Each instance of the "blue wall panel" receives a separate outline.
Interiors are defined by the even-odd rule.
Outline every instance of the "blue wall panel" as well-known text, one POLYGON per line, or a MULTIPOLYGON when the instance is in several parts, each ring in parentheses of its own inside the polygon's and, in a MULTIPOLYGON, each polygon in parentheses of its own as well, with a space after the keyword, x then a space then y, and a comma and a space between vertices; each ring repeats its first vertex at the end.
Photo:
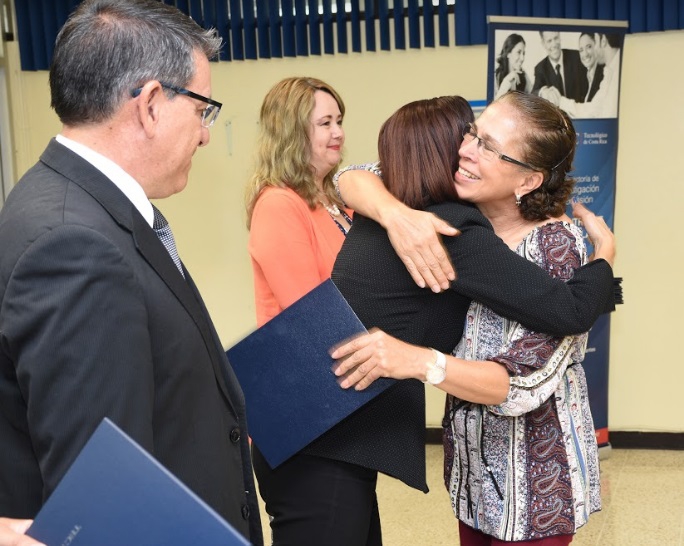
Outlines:
POLYGON ((352 52, 362 52, 361 29, 361 17, 359 0, 351 0, 350 4, 351 8, 350 18, 351 26, 352 52))
MULTIPOLYGON (((456 45, 486 44, 487 38, 487 15, 615 20, 629 21, 629 32, 645 32, 684 29, 684 0, 458 0, 450 7, 445 0, 438 0, 436 7, 431 0, 394 0, 391 10, 387 0, 367 0, 362 11, 358 0, 161 0, 190 15, 199 25, 216 28, 225 43, 219 58, 225 61, 277 57, 348 53, 350 36, 353 52, 377 51, 376 24, 379 28, 380 50, 406 49, 406 24, 410 48, 434 47, 436 43, 434 19, 436 15, 439 46, 450 46, 449 27, 453 22, 456 45), (395 26, 391 34, 390 18, 395 26), (337 11, 331 10, 333 1, 337 11)), ((47 70, 50 63, 56 34, 79 0, 14 0, 22 70, 47 70)))
POLYGON ((409 47, 413 49, 420 49, 421 45, 420 32, 420 20, 418 0, 408 0, 408 18, 409 40, 409 47))
POLYGON ((337 35, 337 52, 342 53, 348 53, 347 32, 346 27, 345 0, 336 0, 336 18, 335 16, 337 35))
POLYGON ((257 38, 255 12, 255 3, 251 0, 242 0, 243 32, 244 39, 245 57, 247 59, 257 59, 257 38))
POLYGON ((281 19, 279 13, 279 4, 278 0, 268 0, 268 13, 270 45, 270 49, 271 57, 281 58, 283 56, 281 40, 281 19))
POLYGON ((428 47, 432 48, 435 47, 435 34, 434 19, 435 11, 431 0, 423 0, 423 37, 424 47, 428 47))
POLYGON ((309 54, 307 26, 306 0, 295 0, 295 24, 296 50, 297 56, 308 56, 309 54))
POLYGON ((324 53, 329 54, 334 54, 334 41, 333 20, 333 16, 331 6, 331 0, 322 0, 323 6, 323 43, 324 53))
POLYGON ((373 3, 368 3, 365 7, 365 13, 364 18, 365 26, 366 48, 367 51, 376 51, 376 43, 375 20, 375 11, 373 3))
POLYGON ((282 30, 283 52, 285 57, 296 57, 295 18, 294 20, 293 5, 292 0, 281 0, 281 7, 282 13, 281 18, 282 30))
POLYGON ((380 31, 380 41, 382 50, 390 50, 391 48, 390 44, 389 13, 388 4, 387 0, 378 0, 378 11, 380 31))

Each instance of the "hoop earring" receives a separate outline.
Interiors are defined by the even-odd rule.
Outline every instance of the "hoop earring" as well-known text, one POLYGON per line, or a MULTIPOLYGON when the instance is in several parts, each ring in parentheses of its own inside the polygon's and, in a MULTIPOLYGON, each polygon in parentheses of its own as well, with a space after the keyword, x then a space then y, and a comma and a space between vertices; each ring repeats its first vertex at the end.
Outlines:
POLYGON ((516 206, 518 206, 518 208, 521 204, 521 197, 520 195, 516 193, 515 196, 516 202, 516 206))

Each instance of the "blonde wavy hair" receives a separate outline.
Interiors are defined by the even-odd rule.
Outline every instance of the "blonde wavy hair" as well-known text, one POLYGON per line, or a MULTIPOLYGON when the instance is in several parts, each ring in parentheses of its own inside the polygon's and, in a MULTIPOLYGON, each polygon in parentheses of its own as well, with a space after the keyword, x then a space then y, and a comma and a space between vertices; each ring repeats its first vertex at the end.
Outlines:
MULTIPOLYGON (((314 93, 320 90, 331 95, 336 101, 343 117, 345 112, 345 106, 340 96, 331 86, 320 80, 309 77, 291 77, 278 82, 267 94, 262 104, 260 114, 260 125, 255 163, 255 170, 247 185, 245 200, 247 215, 247 228, 250 228, 252 215, 255 204, 262 190, 268 186, 292 188, 313 210, 318 204, 317 196, 319 192, 315 182, 315 174, 311 162, 311 144, 309 136, 311 117, 315 104, 314 93)), ((327 173, 323 181, 323 192, 329 201, 339 206, 343 205, 334 188, 333 177, 339 166, 339 163, 327 173)))

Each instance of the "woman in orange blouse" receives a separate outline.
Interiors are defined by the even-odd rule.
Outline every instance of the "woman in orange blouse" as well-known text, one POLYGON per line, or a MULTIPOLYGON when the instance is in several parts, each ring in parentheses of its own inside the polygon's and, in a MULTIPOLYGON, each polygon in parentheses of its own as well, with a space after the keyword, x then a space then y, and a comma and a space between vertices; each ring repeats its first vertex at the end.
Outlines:
POLYGON ((337 254, 351 223, 352 210, 344 208, 333 186, 332 177, 340 163, 344 137, 342 125, 345 106, 336 91, 324 82, 313 78, 288 78, 275 85, 265 97, 260 114, 260 133, 255 171, 249 183, 246 201, 250 233, 249 248, 254 274, 257 322, 260 326, 329 277, 337 254))
MULTIPOLYGON (((344 208, 334 188, 332 177, 340 163, 344 137, 342 122, 345 109, 341 98, 331 86, 315 78, 288 78, 275 85, 265 97, 260 114, 260 131, 255 172, 249 183, 246 202, 250 233, 248 246, 253 269, 257 322, 261 326, 330 276, 334 262, 351 224, 352 210, 344 208)), ((271 523, 274 546, 295 545, 319 545, 380 544, 366 538, 369 534, 380 536, 379 520, 375 495, 375 473, 363 467, 309 454, 304 450, 272 471, 257 448, 253 446, 254 469, 271 523)))

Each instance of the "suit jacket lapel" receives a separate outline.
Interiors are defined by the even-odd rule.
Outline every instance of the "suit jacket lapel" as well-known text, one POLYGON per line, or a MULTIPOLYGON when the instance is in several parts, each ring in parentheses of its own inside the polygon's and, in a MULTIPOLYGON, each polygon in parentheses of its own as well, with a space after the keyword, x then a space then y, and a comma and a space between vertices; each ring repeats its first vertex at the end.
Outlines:
MULTIPOLYGON (((225 382, 230 393, 229 400, 239 401, 240 405, 244 408, 244 394, 239 386, 239 382, 229 362, 225 352, 222 348, 219 354, 212 354, 212 360, 217 374, 224 374, 225 382)), ((191 276, 186 272, 187 281, 195 296, 202 307, 204 316, 209 316, 200 294, 191 276)), ((221 347, 221 343, 215 330, 211 324, 207 324, 207 335, 211 337, 214 341, 215 346, 221 347)))
POLYGON ((236 409, 233 404, 233 399, 227 388, 223 368, 225 364, 222 360, 223 350, 213 335, 209 315, 193 282, 188 271, 184 268, 186 279, 182 277, 167 251, 154 232, 141 216, 141 214, 135 215, 132 233, 139 251, 180 301, 194 321, 202 336, 212 363, 218 383, 227 401, 236 413, 236 409))
POLYGON ((124 194, 103 173, 79 156, 52 139, 41 158, 44 163, 84 189, 104 208, 121 227, 131 233, 138 250, 149 264, 157 273, 193 319, 201 334, 210 356, 218 384, 228 403, 236 414, 236 410, 228 391, 222 366, 226 366, 222 359, 225 353, 212 334, 210 319, 198 293, 183 279, 164 246, 142 216, 124 194))
POLYGON ((589 93, 589 100, 591 100, 598 90, 598 89, 603 78, 603 65, 597 64, 589 93))

